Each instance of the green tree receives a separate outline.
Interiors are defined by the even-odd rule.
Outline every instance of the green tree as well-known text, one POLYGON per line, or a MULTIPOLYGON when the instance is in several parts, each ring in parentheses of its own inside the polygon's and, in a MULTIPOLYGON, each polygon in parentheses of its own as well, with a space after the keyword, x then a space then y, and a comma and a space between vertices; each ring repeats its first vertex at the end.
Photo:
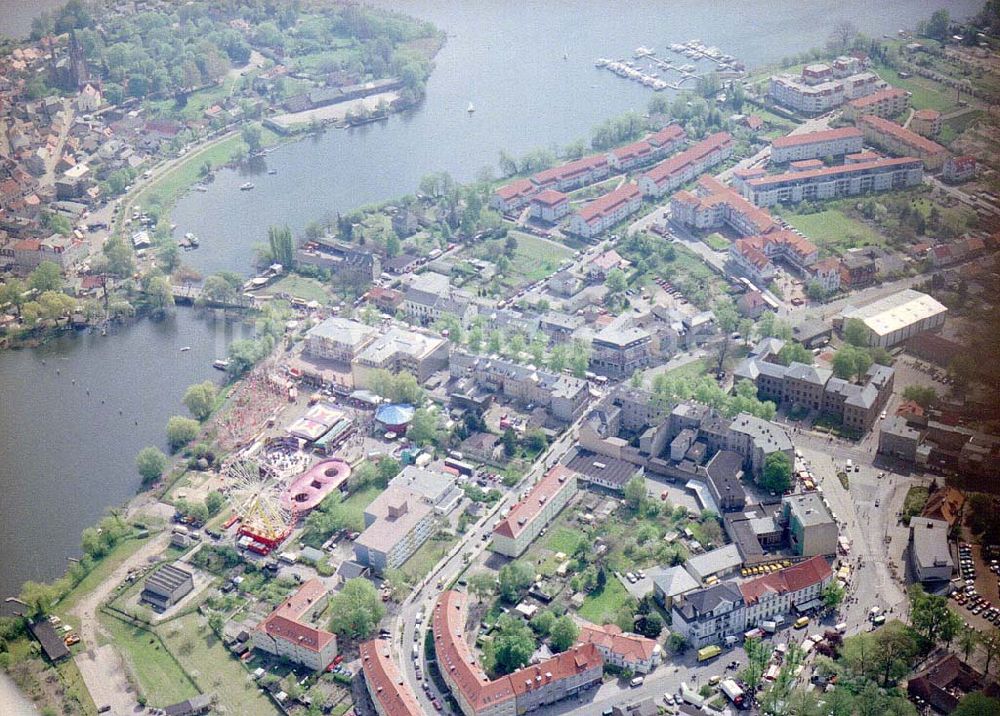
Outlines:
POLYGON ((112 236, 105 243, 103 247, 103 253, 107 260, 108 273, 120 278, 126 278, 135 274, 135 256, 132 248, 121 236, 112 236))
POLYGON ((550 630, 550 645, 555 652, 561 652, 566 650, 574 644, 579 634, 579 628, 569 615, 564 615, 555 620, 550 630))
POLYGON ((503 566, 500 570, 498 575, 500 596, 508 603, 512 603, 516 601, 520 593, 528 588, 534 582, 535 572, 533 566, 526 561, 516 560, 503 566))
POLYGON ((642 503, 647 499, 648 493, 645 481, 642 476, 636 475, 627 482, 624 488, 624 498, 629 507, 633 512, 638 511, 642 503))
POLYGON ((731 299, 725 298, 716 302, 712 310, 720 329, 725 333, 732 333, 738 324, 739 320, 739 316, 731 299))
POLYGON ((514 456, 517 452, 517 439, 513 429, 508 427, 505 430, 501 437, 501 441, 505 455, 509 458, 514 456))
POLYGON ((400 473, 401 467, 400 463, 396 460, 390 457, 383 457, 378 463, 376 469, 377 473, 378 483, 383 488, 387 486, 390 480, 400 473))
POLYGON ((48 614, 54 603, 60 595, 56 586, 27 580, 22 586, 19 599, 24 604, 25 616, 31 618, 37 618, 48 614))
POLYGON ((249 153, 253 154, 257 152, 261 149, 261 145, 262 131, 259 125, 252 123, 248 123, 243 126, 241 130, 241 135, 242 139, 247 146, 249 153))
POLYGON ((171 450, 175 451, 188 443, 196 437, 200 428, 199 423, 195 420, 181 416, 173 416, 168 421, 166 430, 168 443, 170 446, 171 450))
POLYGON ((662 631, 663 627, 663 621, 657 612, 650 612, 643 615, 636 623, 637 632, 646 637, 652 639, 657 639, 662 631))
POLYGON ((212 411, 218 394, 218 388, 211 380, 190 386, 187 390, 183 398, 183 403, 197 420, 202 421, 208 418, 212 411))
POLYGON ((867 347, 869 335, 869 331, 866 325, 861 319, 855 318, 851 318, 846 321, 844 328, 844 336, 848 343, 857 347, 867 347))
POLYGON ((752 689, 759 685, 770 660, 773 650, 771 645, 759 638, 752 637, 744 641, 744 650, 747 655, 748 664, 740 674, 742 680, 752 689))
POLYGON ((48 291, 57 291, 61 290, 63 284, 61 270, 58 264, 50 261, 42 261, 30 274, 28 280, 28 287, 40 293, 48 291))
POLYGON ((291 231, 288 226, 276 227, 278 226, 272 226, 268 228, 268 246, 271 258, 274 262, 282 264, 284 268, 289 269, 294 266, 294 243, 291 231))
POLYGON ((568 359, 569 365, 575 377, 581 378, 585 377, 589 364, 591 349, 589 344, 579 339, 575 339, 571 348, 568 359))
POLYGON ((609 295, 614 296, 624 293, 627 288, 627 282, 625 274, 621 269, 616 267, 609 272, 605 280, 605 285, 609 295))
POLYGON ((147 446, 140 450, 136 458, 136 466, 144 484, 151 484, 161 477, 168 464, 168 458, 157 448, 153 446, 147 446))
POLYGON ((952 716, 994 716, 1000 712, 1000 699, 994 698, 987 696, 981 692, 973 692, 965 695, 961 700, 957 708, 951 712, 952 716))
POLYGON ((498 622, 498 631, 486 652, 486 661, 492 673, 497 676, 509 674, 528 664, 536 646, 536 641, 531 631, 523 622, 508 615, 503 615, 498 622))
POLYGON ((422 408, 415 411, 413 418, 407 430, 407 435, 412 442, 418 445, 429 445, 434 444, 440 439, 437 418, 426 409, 422 408))
POLYGON ((906 387, 903 391, 903 398, 914 401, 926 409, 935 403, 938 398, 936 390, 931 386, 912 385, 906 387))
POLYGON ((0 307, 9 304, 15 311, 18 316, 20 316, 21 308, 27 300, 24 294, 28 291, 25 283, 19 279, 15 278, 9 278, 0 288, 0 307))
POLYGON ((781 494, 788 490, 791 485, 792 462, 784 452, 775 452, 767 456, 761 476, 760 485, 764 489, 774 493, 781 494))
POLYGON ((468 579, 468 589, 470 593, 477 597, 477 601, 481 604, 485 597, 491 596, 497 589, 496 578, 491 572, 478 572, 471 575, 468 579))
POLYGON ((970 659, 971 655, 979 643, 979 632, 973 629, 961 629, 956 636, 957 644, 963 655, 966 662, 970 659))
POLYGON ((160 241, 156 248, 157 267, 161 269, 166 274, 171 274, 180 264, 180 251, 178 242, 169 238, 160 241))
POLYGON ((787 342, 779 352, 778 357, 782 364, 786 366, 793 362, 802 363, 808 365, 812 365, 812 353, 801 344, 796 342, 787 342))
POLYGON ((225 503, 225 499, 219 491, 213 490, 206 495, 205 501, 205 505, 209 515, 212 516, 219 514, 225 503))
POLYGON ((949 645, 963 625, 962 619, 948 607, 948 601, 946 597, 929 594, 925 592, 921 586, 915 584, 909 588, 909 597, 911 602, 910 621, 914 632, 924 640, 927 650, 939 645, 949 645))
POLYGON ((547 609, 539 612, 535 617, 531 619, 530 624, 531 628, 538 634, 542 636, 548 636, 557 620, 557 616, 551 611, 547 609))
POLYGON ((834 610, 838 608, 843 601, 845 594, 845 589, 835 581, 832 581, 821 593, 821 598, 826 608, 830 610, 834 610))
POLYGON ((926 23, 924 33, 928 37, 942 41, 947 41, 950 23, 950 15, 948 10, 942 8, 934 12, 926 23))
POLYGON ((339 636, 357 640, 372 635, 385 614, 385 608, 375 587, 371 582, 363 578, 355 578, 346 581, 341 591, 330 598, 330 610, 333 615, 330 622, 330 629, 339 636))
POLYGON ((671 632, 666 642, 667 649, 673 654, 681 655, 690 647, 688 640, 681 634, 677 632, 671 632))

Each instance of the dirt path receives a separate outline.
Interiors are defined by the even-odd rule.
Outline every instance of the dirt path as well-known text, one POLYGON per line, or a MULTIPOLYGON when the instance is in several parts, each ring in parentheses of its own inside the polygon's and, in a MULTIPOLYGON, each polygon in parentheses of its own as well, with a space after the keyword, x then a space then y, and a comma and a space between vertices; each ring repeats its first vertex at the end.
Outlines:
POLYGON ((110 705, 114 714, 133 713, 140 709, 134 692, 128 682, 122 659, 113 646, 109 645, 98 647, 99 626, 97 613, 100 607, 110 596, 116 586, 121 583, 130 570, 141 567, 165 549, 171 536, 165 532, 151 540, 123 562, 89 594, 80 601, 69 613, 80 620, 80 637, 89 650, 76 655, 75 661, 96 706, 110 705))

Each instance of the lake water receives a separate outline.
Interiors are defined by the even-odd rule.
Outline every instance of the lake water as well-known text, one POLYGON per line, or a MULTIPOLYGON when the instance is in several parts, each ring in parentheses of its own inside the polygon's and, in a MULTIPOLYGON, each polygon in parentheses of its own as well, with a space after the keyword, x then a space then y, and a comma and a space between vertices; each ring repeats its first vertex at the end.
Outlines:
MULTIPOLYGON (((263 162, 252 170, 222 171, 206 193, 191 192, 179 202, 174 213, 178 236, 190 230, 202 237, 202 248, 185 259, 206 274, 223 269, 251 271, 253 245, 264 242, 268 225, 287 224, 299 232, 308 222, 414 191, 423 174, 446 170, 459 180, 470 180, 482 166, 496 166, 501 148, 517 156, 538 147, 561 146, 588 134, 593 126, 628 109, 644 110, 653 91, 594 67, 596 57, 631 57, 634 48, 643 44, 662 52, 672 43, 697 38, 745 61, 751 68, 823 44, 834 24, 847 19, 870 34, 894 33, 899 27, 912 25, 944 4, 938 0, 868 2, 854 0, 838 3, 796 0, 744 3, 687 0, 584 3, 545 1, 509 3, 492 0, 418 0, 387 4, 433 22, 448 32, 448 42, 438 55, 424 104, 407 114, 352 130, 331 130, 319 137, 282 147, 268 156, 265 164, 278 174, 265 175, 263 162), (253 192, 240 192, 237 188, 249 178, 257 185, 253 192), (476 113, 465 112, 471 101, 476 113)), ((953 17, 975 12, 981 2, 948 2, 953 17)))
POLYGON ((0 435, 4 435, 0 470, 0 557, 0 596, 16 594, 25 580, 49 580, 65 572, 68 557, 78 557, 81 530, 95 523, 109 506, 122 504, 135 494, 140 482, 133 461, 142 446, 155 445, 165 450, 165 423, 172 414, 188 414, 180 401, 188 385, 208 379, 220 379, 223 375, 211 367, 212 360, 226 354, 228 344, 245 326, 198 318, 192 309, 179 308, 173 316, 157 321, 143 320, 103 337, 98 333, 67 333, 37 349, 0 352, 0 435))
MULTIPOLYGON (((255 174, 256 191, 239 192, 245 172, 223 170, 207 193, 189 193, 173 212, 179 233, 194 231, 202 238, 203 247, 184 259, 205 272, 227 269, 249 272, 253 244, 263 241, 268 225, 286 223, 298 231, 309 221, 415 190, 421 175, 446 170, 459 180, 468 180, 483 166, 495 166, 501 148, 518 155, 537 147, 566 144, 606 118, 629 109, 643 110, 652 92, 593 67, 596 56, 628 57, 639 44, 659 49, 695 38, 757 66, 823 43, 835 23, 848 19, 871 34, 891 33, 926 16, 943 3, 930 0, 845 1, 838 3, 796 0, 749 3, 643 0, 627 3, 507 2, 475 0, 415 0, 391 5, 437 23, 449 34, 421 107, 383 123, 352 130, 331 130, 321 137, 284 146, 266 157, 277 175, 255 174), (470 116, 465 110, 471 100, 477 110, 470 116)), ((105 339, 95 335, 66 336, 40 349, 0 353, 0 429, 4 442, 0 457, 0 593, 14 594, 25 579, 52 579, 64 571, 67 557, 78 555, 79 534, 109 507, 125 501, 139 485, 132 460, 142 446, 162 443, 166 418, 183 410, 179 402, 187 385, 219 374, 210 369, 211 360, 224 354, 231 332, 182 310, 165 323, 144 321, 105 339)), ((32 14, 56 4, 0 0, 0 32, 26 34, 32 14)), ((953 17, 976 11, 979 1, 948 2, 953 17)))

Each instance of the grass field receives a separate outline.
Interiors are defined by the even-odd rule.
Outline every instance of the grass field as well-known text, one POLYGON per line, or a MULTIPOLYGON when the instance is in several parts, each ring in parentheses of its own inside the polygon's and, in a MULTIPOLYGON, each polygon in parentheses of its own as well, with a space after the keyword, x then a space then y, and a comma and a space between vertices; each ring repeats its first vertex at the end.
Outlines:
POLYGON ((728 251, 730 244, 721 234, 714 232, 702 238, 702 241, 711 248, 716 251, 728 251))
POLYGON ((125 623, 116 618, 101 614, 100 619, 101 624, 111 637, 111 641, 118 649, 132 674, 138 683, 141 692, 152 706, 161 708, 198 695, 199 691, 172 655, 164 647, 159 637, 151 632, 125 623))
POLYGON ((407 581, 411 584, 415 584, 425 577, 447 552, 451 550, 458 541, 457 537, 451 537, 447 539, 429 539, 402 565, 401 569, 407 581))
POLYGON ((785 211, 781 214, 789 223, 800 231, 821 249, 831 253, 840 254, 850 248, 866 245, 884 246, 886 242, 885 237, 873 228, 852 218, 836 207, 810 214, 796 214, 785 211))
POLYGON ((54 612, 65 620, 72 609, 82 596, 92 591, 102 582, 126 559, 148 541, 148 539, 140 540, 130 539, 122 542, 113 549, 78 585, 64 596, 55 606, 54 612))
POLYGON ((227 652, 223 644, 204 623, 205 618, 195 613, 169 622, 158 628, 168 649, 183 664, 186 671, 202 692, 213 692, 218 700, 218 705, 224 707, 225 713, 268 716, 275 716, 278 712, 266 696, 259 691, 254 683, 247 678, 248 674, 245 668, 227 652))
POLYGON ((948 112, 957 108, 955 92, 934 81, 920 77, 900 78, 897 71, 884 65, 877 66, 877 71, 881 77, 892 85, 911 92, 911 104, 914 109, 933 109, 944 112, 948 112))
POLYGON ((555 273, 561 263, 572 255, 572 251, 554 242, 544 240, 521 232, 513 231, 509 233, 514 236, 519 244, 512 263, 513 270, 524 277, 527 282, 533 282, 555 273))
POLYGON ((707 358, 703 358, 667 371, 665 375, 673 379, 678 379, 697 380, 703 376, 711 373, 712 367, 714 360, 707 358))
POLYGON ((317 280, 294 275, 287 275, 260 292, 265 295, 272 295, 280 293, 288 294, 306 301, 316 301, 324 305, 329 297, 322 283, 317 280))
POLYGON ((383 491, 380 487, 373 485, 368 485, 352 494, 344 501, 344 505, 357 514, 357 518, 363 525, 363 515, 365 508, 383 491))
POLYGON ((906 495, 902 512, 903 518, 907 520, 911 517, 918 515, 921 513, 927 501, 929 494, 928 488, 924 486, 911 486, 906 495))
POLYGON ((572 555, 583 538, 583 535, 575 530, 564 527, 551 530, 547 536, 544 543, 545 548, 557 552, 561 552, 567 555, 572 555))
POLYGON ((596 624, 602 624, 605 614, 614 614, 616 610, 629 596, 623 585, 613 575, 609 575, 604 588, 601 592, 588 594, 585 598, 584 603, 578 613, 580 617, 596 624))

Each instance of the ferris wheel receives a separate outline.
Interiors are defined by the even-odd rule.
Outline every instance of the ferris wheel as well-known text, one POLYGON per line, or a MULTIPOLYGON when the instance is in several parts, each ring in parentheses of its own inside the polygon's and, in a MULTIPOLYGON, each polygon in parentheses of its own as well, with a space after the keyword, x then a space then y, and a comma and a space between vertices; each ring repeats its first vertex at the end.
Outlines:
POLYGON ((261 541, 272 545, 280 542, 287 536, 293 523, 291 510, 281 504, 280 488, 275 480, 270 468, 254 460, 246 458, 238 458, 227 465, 225 472, 228 488, 228 498, 233 509, 242 522, 241 532, 261 541))

